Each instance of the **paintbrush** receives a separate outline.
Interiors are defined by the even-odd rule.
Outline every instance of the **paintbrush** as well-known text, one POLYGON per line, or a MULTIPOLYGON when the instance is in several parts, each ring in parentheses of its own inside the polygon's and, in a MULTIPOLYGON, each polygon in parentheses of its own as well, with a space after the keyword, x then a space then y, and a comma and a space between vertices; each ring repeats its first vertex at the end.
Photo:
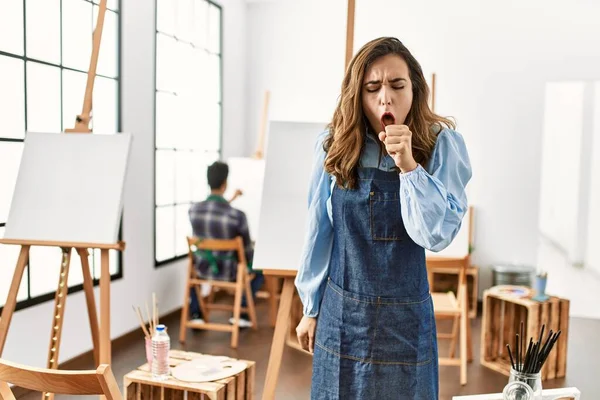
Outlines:
POLYGON ((524 373, 532 374, 540 372, 553 347, 561 333, 561 331, 554 333, 550 330, 545 342, 543 338, 545 327, 545 323, 542 327, 539 336, 538 341, 534 342, 531 336, 527 349, 525 349, 523 339, 523 322, 521 322, 521 334, 517 333, 515 339, 515 359, 513 356, 510 344, 506 344, 509 354, 511 365, 514 370, 524 373))
POLYGON ((132 307, 136 313, 138 317, 140 325, 147 339, 150 339, 151 337, 146 327, 141 314, 139 307, 137 307, 137 308, 132 305, 132 307))
POLYGON ((146 312, 149 323, 150 329, 151 332, 154 333, 156 328, 154 325, 153 319, 151 314, 150 314, 147 302, 146 301, 145 306, 146 312))

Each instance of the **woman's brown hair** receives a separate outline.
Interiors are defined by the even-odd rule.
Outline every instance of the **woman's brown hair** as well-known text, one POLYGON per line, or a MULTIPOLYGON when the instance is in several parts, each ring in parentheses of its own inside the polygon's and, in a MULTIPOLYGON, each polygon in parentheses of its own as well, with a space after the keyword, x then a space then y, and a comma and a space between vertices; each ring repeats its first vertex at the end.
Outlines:
POLYGON ((363 144, 366 124, 362 106, 362 86, 365 73, 368 68, 376 59, 389 54, 395 54, 399 56, 407 63, 412 84, 413 98, 412 105, 405 122, 412 133, 412 150, 415 161, 423 166, 427 165, 437 138, 437 131, 431 128, 437 125, 440 129, 444 126, 455 129, 455 125, 453 121, 435 114, 428 106, 429 88, 425 79, 420 65, 407 48, 397 38, 389 37, 383 37, 371 41, 364 45, 353 58, 348 67, 342 83, 341 94, 331 122, 328 127, 329 134, 324 143, 324 149, 327 153, 324 166, 326 171, 335 177, 338 185, 351 189, 356 188, 357 174, 357 169, 363 144))

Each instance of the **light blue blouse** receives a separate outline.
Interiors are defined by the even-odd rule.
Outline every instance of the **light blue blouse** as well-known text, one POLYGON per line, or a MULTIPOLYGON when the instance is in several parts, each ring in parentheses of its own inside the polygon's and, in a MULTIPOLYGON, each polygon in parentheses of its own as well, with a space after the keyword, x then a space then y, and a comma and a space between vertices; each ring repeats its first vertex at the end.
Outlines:
MULTIPOLYGON (((463 217, 468 207, 465 188, 472 175, 469 157, 463 138, 458 132, 445 128, 439 134, 427 170, 420 165, 415 170, 399 175, 400 185, 401 212, 406 231, 415 243, 426 249, 436 252, 444 249, 449 245, 459 231, 463 217)), ((314 163, 309 188, 307 230, 298 272, 295 283, 302 301, 304 316, 317 317, 325 286, 331 257, 333 237, 333 224, 331 208, 331 194, 335 184, 334 177, 325 172, 323 167, 326 154, 323 148, 323 142, 330 132, 326 131, 319 135, 315 150, 314 163)), ((367 133, 360 161, 362 167, 373 168, 389 171, 395 170, 394 160, 384 152, 380 157, 379 138, 367 133)))

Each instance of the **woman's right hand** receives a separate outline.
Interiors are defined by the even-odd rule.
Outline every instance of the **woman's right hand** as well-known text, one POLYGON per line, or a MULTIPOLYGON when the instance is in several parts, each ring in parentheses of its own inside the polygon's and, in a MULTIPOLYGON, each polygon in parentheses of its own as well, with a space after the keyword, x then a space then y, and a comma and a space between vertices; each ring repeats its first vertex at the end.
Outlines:
POLYGON ((317 322, 317 318, 304 316, 301 320, 296 329, 297 336, 299 343, 303 350, 309 351, 310 353, 314 353, 314 341, 316 329, 317 322))

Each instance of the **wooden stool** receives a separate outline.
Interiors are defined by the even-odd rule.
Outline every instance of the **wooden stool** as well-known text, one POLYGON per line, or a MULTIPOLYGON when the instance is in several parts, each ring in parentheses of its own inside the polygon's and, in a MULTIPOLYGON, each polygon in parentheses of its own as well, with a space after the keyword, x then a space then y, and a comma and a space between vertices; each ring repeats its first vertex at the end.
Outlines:
MULTIPOLYGON (((472 360, 471 322, 468 316, 468 300, 466 271, 470 262, 470 256, 466 256, 462 263, 458 268, 458 284, 457 293, 449 292, 431 292, 435 319, 453 319, 452 332, 445 332, 437 331, 437 339, 450 340, 450 349, 448 357, 438 356, 438 361, 440 366, 455 366, 460 368, 460 381, 461 385, 467 385, 467 363, 472 360), (454 357, 458 338, 459 358, 454 357)), ((456 264, 456 260, 448 259, 446 265, 440 260, 436 263, 438 267, 442 268, 446 267, 453 268, 456 264)))
MULTIPOLYGON (((429 281, 431 285, 431 292, 446 292, 451 291, 457 294, 458 290, 458 282, 460 267, 453 268, 451 267, 442 267, 428 266, 429 281)), ((466 270, 468 301, 468 314, 471 319, 477 318, 478 296, 478 266, 470 265, 466 270)))
POLYGON ((477 318, 478 292, 478 267, 471 264, 471 255, 474 248, 474 207, 470 205, 464 216, 461 228, 456 238, 449 247, 439 252, 426 251, 426 260, 428 275, 428 279, 432 292, 443 293, 451 291, 458 297, 458 288, 461 271, 466 268, 467 297, 468 301, 468 312, 469 318, 477 318))
POLYGON ((525 342, 529 342, 531 336, 537 341, 542 325, 546 326, 545 332, 562 330, 562 332, 554 348, 550 353, 542 369, 542 380, 564 377, 566 373, 566 368, 569 316, 569 300, 551 296, 546 302, 539 302, 524 298, 520 298, 494 293, 493 288, 484 291, 482 324, 480 361, 482 365, 505 375, 509 376, 511 366, 506 344, 510 344, 514 350, 515 335, 519 332, 521 320, 525 323, 525 342))
MULTIPOLYGON (((249 400, 254 398, 255 362, 251 361, 241 360, 247 364, 247 368, 235 376, 211 382, 196 383, 180 381, 170 376, 167 380, 160 381, 154 380, 148 364, 143 365, 125 375, 123 387, 126 399, 182 400, 186 398, 187 393, 187 400, 249 400)), ((204 355, 197 353, 172 350, 169 353, 169 364, 171 368, 184 362, 190 361, 204 355)))

